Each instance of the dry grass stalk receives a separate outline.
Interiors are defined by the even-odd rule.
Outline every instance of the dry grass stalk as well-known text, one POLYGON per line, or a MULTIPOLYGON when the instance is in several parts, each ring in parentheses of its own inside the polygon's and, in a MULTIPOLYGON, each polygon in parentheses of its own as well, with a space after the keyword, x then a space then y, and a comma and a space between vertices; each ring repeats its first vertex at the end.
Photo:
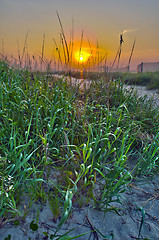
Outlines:
POLYGON ((27 40, 28 36, 28 32, 27 31, 24 43, 23 52, 22 51, 21 63, 22 63, 25 52, 26 48, 27 40))
POLYGON ((44 33, 43 38, 42 48, 41 57, 41 69, 42 71, 42 66, 43 62, 44 54, 45 40, 45 35, 44 33))
POLYGON ((67 55, 67 61, 69 64, 69 52, 67 43, 66 39, 63 28, 61 20, 59 15, 58 12, 56 12, 57 14, 58 19, 60 24, 61 30, 61 31, 65 44, 67 55))

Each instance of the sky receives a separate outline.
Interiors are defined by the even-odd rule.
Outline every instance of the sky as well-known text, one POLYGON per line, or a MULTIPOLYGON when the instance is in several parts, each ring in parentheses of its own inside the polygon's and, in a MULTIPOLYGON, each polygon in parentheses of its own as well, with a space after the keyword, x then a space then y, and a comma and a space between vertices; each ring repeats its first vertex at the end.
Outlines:
POLYGON ((100 55, 107 53, 107 64, 112 64, 119 47, 120 34, 124 31, 123 36, 124 41, 122 46, 122 50, 120 62, 121 67, 127 65, 134 40, 136 39, 136 43, 130 67, 135 70, 138 64, 142 62, 150 62, 159 61, 159 0, 0 0, 0 53, 16 56, 18 53, 18 48, 22 55, 22 52, 26 36, 28 32, 27 41, 27 48, 29 53, 33 55, 37 55, 41 53, 44 34, 45 34, 45 57, 49 58, 55 54, 55 47, 54 38, 58 46, 60 43, 60 26, 56 12, 57 11, 61 19, 65 35, 68 42, 69 42, 72 26, 74 30, 74 42, 81 42, 82 30, 83 32, 83 43, 89 41, 92 47, 97 45, 100 50, 100 55))

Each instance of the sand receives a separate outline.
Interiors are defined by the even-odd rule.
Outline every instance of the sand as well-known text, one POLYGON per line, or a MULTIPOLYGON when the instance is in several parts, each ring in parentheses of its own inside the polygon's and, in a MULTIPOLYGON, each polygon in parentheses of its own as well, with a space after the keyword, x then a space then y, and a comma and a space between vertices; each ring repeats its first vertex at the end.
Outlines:
MULTIPOLYGON (((80 208, 73 205, 71 213, 67 221, 63 224, 62 228, 59 232, 59 234, 63 234, 74 228, 68 235, 74 237, 84 233, 86 234, 77 238, 81 240, 92 239, 107 239, 122 240, 137 239, 141 224, 142 214, 145 210, 144 221, 141 230, 140 240, 145 238, 153 240, 159 240, 159 176, 154 176, 152 180, 142 179, 133 181, 130 185, 126 192, 122 193, 123 199, 123 204, 116 204, 116 206, 120 208, 119 214, 110 211, 105 214, 102 211, 94 209, 91 203, 87 206, 80 208)), ((0 240, 4 240, 10 233, 11 237, 11 240, 21 240, 36 239, 42 240, 43 239, 47 239, 43 232, 47 232, 48 236, 54 233, 60 219, 55 223, 53 219, 53 214, 47 202, 46 206, 39 203, 33 205, 25 219, 21 219, 19 225, 15 226, 12 222, 4 224, 0 229, 0 240), (32 220, 38 221, 38 230, 34 232, 29 226, 32 220), (39 212, 38 220, 37 217, 37 208, 39 212)))

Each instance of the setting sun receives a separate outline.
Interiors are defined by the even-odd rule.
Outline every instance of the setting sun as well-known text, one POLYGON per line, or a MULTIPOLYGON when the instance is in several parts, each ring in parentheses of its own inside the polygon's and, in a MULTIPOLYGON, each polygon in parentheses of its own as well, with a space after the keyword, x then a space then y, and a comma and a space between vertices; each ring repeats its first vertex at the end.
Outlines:
POLYGON ((83 61, 83 56, 80 56, 80 61, 83 61))
POLYGON ((79 51, 76 51, 75 53, 75 57, 76 61, 80 63, 84 63, 88 60, 91 55, 90 53, 83 50, 79 51))

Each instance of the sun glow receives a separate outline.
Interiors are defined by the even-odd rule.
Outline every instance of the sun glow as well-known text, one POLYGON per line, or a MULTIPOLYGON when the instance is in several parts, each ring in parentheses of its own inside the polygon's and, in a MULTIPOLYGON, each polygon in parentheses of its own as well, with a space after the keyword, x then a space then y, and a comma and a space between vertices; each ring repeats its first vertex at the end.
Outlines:
POLYGON ((82 51, 76 51, 75 54, 75 58, 77 62, 82 63, 86 63, 91 55, 90 53, 84 50, 80 50, 82 51))

